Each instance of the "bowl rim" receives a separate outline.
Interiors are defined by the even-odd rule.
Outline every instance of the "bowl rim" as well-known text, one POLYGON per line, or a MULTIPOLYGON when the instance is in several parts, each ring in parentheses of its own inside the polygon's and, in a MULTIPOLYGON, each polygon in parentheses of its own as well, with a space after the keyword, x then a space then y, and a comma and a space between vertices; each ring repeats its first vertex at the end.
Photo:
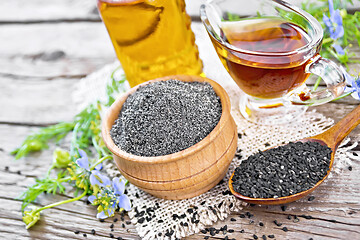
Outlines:
POLYGON ((102 121, 101 128, 101 134, 105 144, 112 153, 114 155, 132 162, 152 164, 165 163, 171 162, 182 159, 199 151, 212 142, 220 133, 226 125, 225 123, 229 120, 231 106, 229 97, 226 91, 221 85, 214 81, 205 77, 189 75, 171 75, 165 77, 157 78, 138 85, 132 88, 118 98, 114 102, 107 111, 102 121), (203 139, 197 143, 181 151, 166 155, 149 157, 145 156, 141 156, 129 153, 122 150, 115 144, 110 135, 110 130, 114 122, 121 110, 123 104, 129 95, 134 93, 139 88, 154 82, 171 80, 172 79, 187 82, 208 82, 213 88, 220 100, 222 107, 222 112, 219 121, 212 131, 203 139), (116 117, 114 121, 110 121, 111 113, 114 112, 116 117))

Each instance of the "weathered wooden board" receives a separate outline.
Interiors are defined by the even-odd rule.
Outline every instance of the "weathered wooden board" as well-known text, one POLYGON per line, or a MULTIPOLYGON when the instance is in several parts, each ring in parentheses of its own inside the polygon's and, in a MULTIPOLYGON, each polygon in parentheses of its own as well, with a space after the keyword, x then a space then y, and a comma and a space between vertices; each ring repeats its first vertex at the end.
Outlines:
POLYGON ((70 79, 58 79, 50 81, 46 81, 33 79, 15 79, 0 77, 1 93, 1 97, 0 95, 2 113, 0 116, 0 122, 13 124, 17 123, 24 124, 47 124, 56 123, 60 121, 71 121, 74 115, 76 114, 75 107, 72 102, 71 95, 75 83, 70 79))
POLYGON ((110 40, 103 24, 99 23, 73 23, 18 25, 0 25, 0 43, 1 47, 0 68, 0 76, 9 76, 15 78, 25 79, 28 77, 32 77, 52 79, 57 77, 80 78, 94 71, 105 64, 111 62, 115 59, 115 54, 110 40))
POLYGON ((72 0, 54 0, 50 1, 42 0, 34 0, 30 1, 24 0, 19 0, 15 1, 1 1, 0 6, 0 22, 3 23, 20 22, 25 23, 33 21, 70 20, 84 20, 99 19, 96 9, 96 0, 84 0, 80 1, 72 0))
MULTIPOLYGON (((96 0, 84 0, 80 1, 72 0, 55 0, 51 1, 43 0, 33 0, 30 2, 26 0, 19 0, 15 1, 0 1, 0 24, 9 24, 20 23, 25 24, 47 22, 66 22, 89 21, 101 21, 96 6, 96 0)), ((198 16, 200 7, 207 0, 185 0, 187 7, 187 13, 195 19, 199 20, 198 16)), ((354 6, 349 6, 349 9, 353 11, 356 9, 360 8, 360 2, 354 1, 354 6)), ((287 0, 291 3, 299 6, 303 1, 299 0, 287 0)))

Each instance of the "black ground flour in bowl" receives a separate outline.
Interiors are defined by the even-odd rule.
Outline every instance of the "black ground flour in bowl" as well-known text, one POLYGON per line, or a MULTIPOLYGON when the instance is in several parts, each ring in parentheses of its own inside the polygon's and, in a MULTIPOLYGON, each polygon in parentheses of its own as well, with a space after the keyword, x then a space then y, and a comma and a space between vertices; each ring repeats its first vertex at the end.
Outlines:
POLYGON ((197 82, 184 82, 177 80, 169 80, 151 83, 141 87, 138 90, 128 97, 123 105, 118 117, 111 129, 110 134, 115 144, 121 149, 129 153, 140 156, 160 156, 174 153, 186 149, 202 140, 212 131, 219 121, 222 113, 221 101, 209 83, 197 82))
POLYGON ((330 163, 332 150, 328 147, 324 146, 317 142, 296 142, 261 152, 261 151, 251 156, 246 160, 242 161, 240 165, 235 170, 232 180, 233 189, 242 195, 254 198, 277 198, 292 195, 309 189, 326 176, 330 163))

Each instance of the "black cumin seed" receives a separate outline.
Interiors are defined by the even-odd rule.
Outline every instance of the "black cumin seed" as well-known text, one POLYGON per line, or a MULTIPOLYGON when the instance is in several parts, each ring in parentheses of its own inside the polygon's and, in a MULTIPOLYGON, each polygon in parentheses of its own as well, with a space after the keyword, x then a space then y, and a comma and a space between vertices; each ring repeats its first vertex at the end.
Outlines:
POLYGON ((91 231, 92 235, 95 235, 96 233, 95 229, 92 229, 91 231))
POLYGON ((279 227, 282 226, 282 223, 280 223, 276 220, 273 221, 275 225, 279 227))
POLYGON ((125 224, 123 222, 122 224, 122 228, 125 228, 125 224))
MULTIPOLYGON (((277 198, 292 195, 310 189, 326 175, 329 168, 332 150, 331 149, 316 142, 308 142, 304 143, 296 142, 262 152, 260 151, 242 162, 235 170, 232 180, 232 184, 235 191, 245 196, 256 198, 277 198)), ((285 211, 287 207, 283 206, 281 210, 285 211)))
POLYGON ((250 218, 254 215, 249 212, 247 212, 245 213, 248 218, 250 218))
POLYGON ((240 233, 244 233, 245 232, 242 228, 242 230, 240 230, 240 233))
POLYGON ((9 171, 9 167, 7 166, 6 165, 4 169, 6 170, 4 171, 9 171))
POLYGON ((83 237, 87 237, 87 234, 85 233, 84 232, 83 237))
POLYGON ((185 226, 187 227, 188 225, 189 224, 185 222, 184 225, 185 226))
POLYGON ((313 217, 309 215, 300 215, 300 217, 302 217, 306 219, 313 219, 313 217))
POLYGON ((287 232, 288 231, 287 227, 284 227, 281 229, 285 232, 287 232))
POLYGON ((118 218, 114 218, 113 222, 117 222, 118 220, 118 218))
POLYGON ((268 240, 267 239, 266 235, 262 235, 262 239, 264 240, 268 240))
POLYGON ((268 235, 269 238, 275 238, 275 236, 273 235, 268 235))
POLYGON ((116 145, 126 152, 141 156, 162 156, 181 151, 192 146, 203 139, 212 131, 219 121, 221 116, 222 108, 220 100, 209 83, 195 82, 184 82, 177 80, 170 80, 151 83, 139 88, 132 94, 128 96, 120 111, 119 115, 111 129, 110 134, 116 145))
POLYGON ((114 226, 114 224, 112 224, 111 223, 110 228, 113 228, 114 226))
POLYGON ((79 230, 75 230, 74 232, 75 234, 79 234, 81 232, 79 230))
POLYGON ((205 234, 207 233, 207 231, 203 229, 204 230, 199 231, 202 233, 205 234))
POLYGON ((259 226, 264 226, 263 222, 259 222, 259 226))
POLYGON ((114 235, 111 233, 109 234, 110 238, 114 238, 114 235))
POLYGON ((105 222, 105 220, 103 219, 98 220, 101 222, 105 222))
POLYGON ((117 237, 117 240, 123 240, 123 238, 121 237, 117 237))
POLYGON ((229 229, 227 230, 229 233, 233 233, 234 231, 234 229, 229 229))
POLYGON ((258 236, 254 234, 253 237, 254 239, 258 239, 258 236))
POLYGON ((224 240, 228 240, 230 238, 227 236, 225 236, 224 240))
POLYGON ((309 240, 313 240, 313 238, 309 238, 309 240))
POLYGON ((349 166, 348 169, 350 171, 352 171, 353 167, 352 169, 352 166, 349 166))
POLYGON ((205 236, 204 239, 209 239, 210 237, 209 236, 205 236))
MULTIPOLYGON (((145 218, 143 217, 139 219, 138 218, 138 223, 142 224, 143 222, 144 224, 145 218)), ((128 222, 125 223, 128 224, 128 222)))
POLYGON ((308 201, 312 201, 316 198, 314 196, 310 196, 308 199, 308 201))
POLYGON ((230 221, 235 222, 237 220, 235 218, 231 218, 230 221))
POLYGON ((239 216, 240 218, 244 218, 247 217, 243 214, 240 214, 239 216))
POLYGON ((111 231, 112 232, 115 230, 112 228, 111 231))
POLYGON ((126 224, 129 225, 131 224, 131 221, 126 221, 126 224))
POLYGON ((229 190, 225 190, 227 191, 223 191, 222 194, 225 195, 232 195, 231 191, 229 190))
POLYGON ((291 220, 291 215, 288 215, 287 218, 289 220, 291 220))
POLYGON ((192 208, 188 208, 190 209, 187 209, 187 212, 191 214, 193 213, 193 209, 192 208))
POLYGON ((203 201, 203 202, 199 204, 202 205, 203 205, 207 202, 203 201))
POLYGON ((286 209, 287 207, 283 205, 284 206, 281 206, 282 211, 286 211, 286 209))
POLYGON ((163 223, 163 220, 158 220, 158 223, 163 223))
POLYGON ((17 172, 18 175, 21 175, 21 171, 19 169, 17 172))

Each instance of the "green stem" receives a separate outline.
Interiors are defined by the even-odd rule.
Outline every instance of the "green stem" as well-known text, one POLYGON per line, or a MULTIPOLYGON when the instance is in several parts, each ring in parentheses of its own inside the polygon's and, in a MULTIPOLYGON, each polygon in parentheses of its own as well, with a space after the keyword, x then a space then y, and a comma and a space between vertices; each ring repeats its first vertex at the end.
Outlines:
POLYGON ((117 67, 112 73, 110 77, 113 81, 114 79, 114 75, 116 71, 122 68, 121 64, 120 66, 117 67))
POLYGON ((70 199, 54 203, 43 207, 36 210, 35 210, 33 214, 35 215, 37 213, 42 211, 43 210, 58 206, 64 204, 72 202, 79 200, 83 197, 86 196, 88 189, 88 187, 86 186, 83 193, 77 197, 70 199))
POLYGON ((80 127, 80 123, 79 122, 77 123, 76 124, 73 130, 71 142, 71 147, 70 152, 72 157, 74 156, 76 147, 77 147, 76 141, 79 127, 80 127))
POLYGON ((68 178, 64 178, 57 181, 59 182, 66 182, 71 180, 71 177, 66 177, 68 178))
POLYGON ((344 94, 343 94, 340 96, 332 100, 333 101, 335 101, 350 95, 354 92, 349 92, 344 94))
POLYGON ((100 159, 96 162, 90 167, 90 171, 94 170, 97 165, 105 161, 106 160, 112 159, 112 156, 108 156, 110 155, 106 156, 100 159))
POLYGON ((46 176, 46 178, 49 177, 51 171, 55 168, 54 164, 52 165, 51 166, 48 170, 46 176))
POLYGON ((313 91, 315 91, 318 87, 321 81, 321 77, 318 77, 318 78, 313 87, 313 91))

